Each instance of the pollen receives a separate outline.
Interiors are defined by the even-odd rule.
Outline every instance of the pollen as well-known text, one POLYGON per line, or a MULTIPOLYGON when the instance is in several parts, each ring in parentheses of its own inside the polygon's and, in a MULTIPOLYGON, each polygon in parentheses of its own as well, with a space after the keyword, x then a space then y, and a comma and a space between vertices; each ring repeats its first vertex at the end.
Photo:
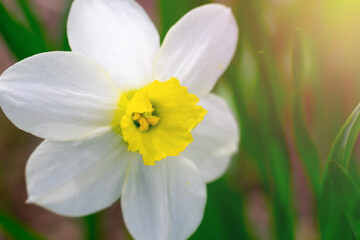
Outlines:
POLYGON ((152 126, 158 125, 160 118, 152 115, 155 110, 153 107, 151 112, 141 113, 137 112, 133 113, 133 118, 132 118, 134 122, 138 127, 140 131, 147 131, 152 126))

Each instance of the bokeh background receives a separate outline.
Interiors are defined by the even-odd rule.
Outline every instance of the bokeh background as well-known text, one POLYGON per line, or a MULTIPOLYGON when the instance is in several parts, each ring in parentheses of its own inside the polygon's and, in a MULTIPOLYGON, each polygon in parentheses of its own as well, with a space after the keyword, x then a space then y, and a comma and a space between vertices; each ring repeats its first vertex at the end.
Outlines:
MULTIPOLYGON (((231 66, 214 90, 228 101, 239 121, 242 139, 239 153, 234 158, 227 174, 217 181, 208 185, 208 199, 204 220, 192 239, 330 239, 321 234, 318 212, 322 201, 319 196, 321 179, 332 143, 344 123, 360 100, 360 2, 355 0, 223 0, 218 2, 231 6, 238 20, 240 31, 239 46, 231 66)), ((55 215, 37 206, 25 204, 26 197, 24 173, 25 165, 28 157, 41 140, 16 128, 0 110, 0 239, 130 239, 123 222, 119 203, 99 213, 83 218, 68 218, 55 215)), ((58 50, 68 50, 66 35, 66 20, 71 0, 0 0, 0 74, 17 61, 40 52, 58 50)), ((210 2, 206 0, 138 0, 156 24, 162 36, 187 11, 197 6, 210 2)), ((358 177, 358 162, 360 151, 357 143, 351 160, 350 174, 358 177)), ((340 231, 341 239, 354 239, 340 231)))

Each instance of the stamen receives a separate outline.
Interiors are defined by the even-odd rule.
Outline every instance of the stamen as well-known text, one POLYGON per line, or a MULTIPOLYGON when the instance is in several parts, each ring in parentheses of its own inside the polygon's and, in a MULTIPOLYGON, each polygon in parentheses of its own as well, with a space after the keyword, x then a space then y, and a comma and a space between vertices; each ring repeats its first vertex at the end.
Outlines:
POLYGON ((139 113, 134 113, 133 118, 134 121, 138 120, 141 116, 141 114, 139 113))
POLYGON ((159 120, 161 119, 155 116, 152 116, 146 119, 149 124, 154 125, 158 124, 159 120))
POLYGON ((139 131, 145 131, 149 129, 149 124, 145 118, 144 117, 140 117, 138 121, 140 125, 139 129, 141 130, 139 131))
POLYGON ((152 115, 152 113, 156 110, 153 108, 151 112, 141 113, 137 112, 133 113, 133 118, 132 116, 133 121, 135 121, 140 131, 145 131, 149 130, 150 126, 154 126, 158 124, 160 120, 160 118, 152 115))

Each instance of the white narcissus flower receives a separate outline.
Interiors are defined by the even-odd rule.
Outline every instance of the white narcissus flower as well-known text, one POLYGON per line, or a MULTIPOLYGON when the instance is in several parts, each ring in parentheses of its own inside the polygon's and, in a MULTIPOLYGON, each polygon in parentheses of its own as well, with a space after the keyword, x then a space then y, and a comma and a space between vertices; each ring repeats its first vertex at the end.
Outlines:
POLYGON ((68 21, 68 36, 72 52, 53 52, 36 55, 16 64, 3 73, 0 79, 0 104, 7 117, 19 128, 46 140, 32 153, 26 167, 28 202, 34 203, 61 215, 72 216, 81 216, 96 212, 111 205, 121 196, 121 204, 126 225, 135 239, 186 239, 195 231, 202 219, 206 200, 206 184, 222 175, 228 166, 231 156, 237 149, 239 136, 237 124, 227 104, 214 94, 209 93, 230 62, 236 49, 238 30, 234 16, 229 8, 219 4, 208 4, 190 11, 171 28, 161 46, 156 29, 142 8, 133 0, 76 0, 72 5, 68 21))

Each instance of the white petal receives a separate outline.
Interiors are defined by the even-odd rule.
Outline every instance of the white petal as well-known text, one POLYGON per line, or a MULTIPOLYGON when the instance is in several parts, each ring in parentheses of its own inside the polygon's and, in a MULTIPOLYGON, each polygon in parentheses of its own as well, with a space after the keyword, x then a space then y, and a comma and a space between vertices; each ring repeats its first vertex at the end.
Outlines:
POLYGON ((202 220, 206 199, 206 186, 199 174, 195 165, 189 160, 180 156, 165 159, 157 162, 155 166, 145 166, 141 160, 132 161, 122 194, 121 204, 126 225, 130 232, 134 238, 140 240, 144 239, 148 240, 187 239, 196 229, 202 220))
POLYGON ((81 216, 93 213, 109 206, 119 198, 125 177, 129 162, 136 154, 128 151, 120 136, 112 131, 107 130, 81 140, 64 142, 57 142, 45 140, 35 151, 31 156, 26 167, 26 174, 27 190, 29 195, 28 202, 34 203, 58 214, 69 216, 81 216))
POLYGON ((172 77, 179 79, 182 85, 188 87, 190 92, 202 96, 210 91, 229 64, 235 52, 238 36, 238 29, 236 21, 231 11, 231 9, 220 4, 210 4, 196 8, 188 13, 175 24, 169 31, 166 36, 155 62, 154 79, 161 81, 165 81, 172 77))
POLYGON ((69 52, 52 52, 36 55, 26 59, 18 63, 11 67, 0 76, 0 105, 7 116, 18 128, 31 133, 39 137, 55 140, 64 140, 80 138, 101 127, 108 126, 112 124, 119 97, 119 91, 115 85, 100 66, 88 59, 78 54, 69 52))
POLYGON ((76 0, 72 5, 68 21, 68 36, 70 45, 73 51, 79 52, 98 62, 104 68, 123 91, 131 89, 137 89, 152 81, 152 62, 159 48, 159 36, 155 27, 143 9, 134 0, 76 0))
POLYGON ((188 146, 183 154, 195 163, 206 182, 210 182, 221 176, 226 170, 233 154, 237 151, 239 143, 239 130, 235 119, 231 111, 225 101, 219 97, 213 94, 209 94, 207 97, 201 98, 199 104, 208 111, 204 119, 192 132, 192 134, 194 141, 188 146))

